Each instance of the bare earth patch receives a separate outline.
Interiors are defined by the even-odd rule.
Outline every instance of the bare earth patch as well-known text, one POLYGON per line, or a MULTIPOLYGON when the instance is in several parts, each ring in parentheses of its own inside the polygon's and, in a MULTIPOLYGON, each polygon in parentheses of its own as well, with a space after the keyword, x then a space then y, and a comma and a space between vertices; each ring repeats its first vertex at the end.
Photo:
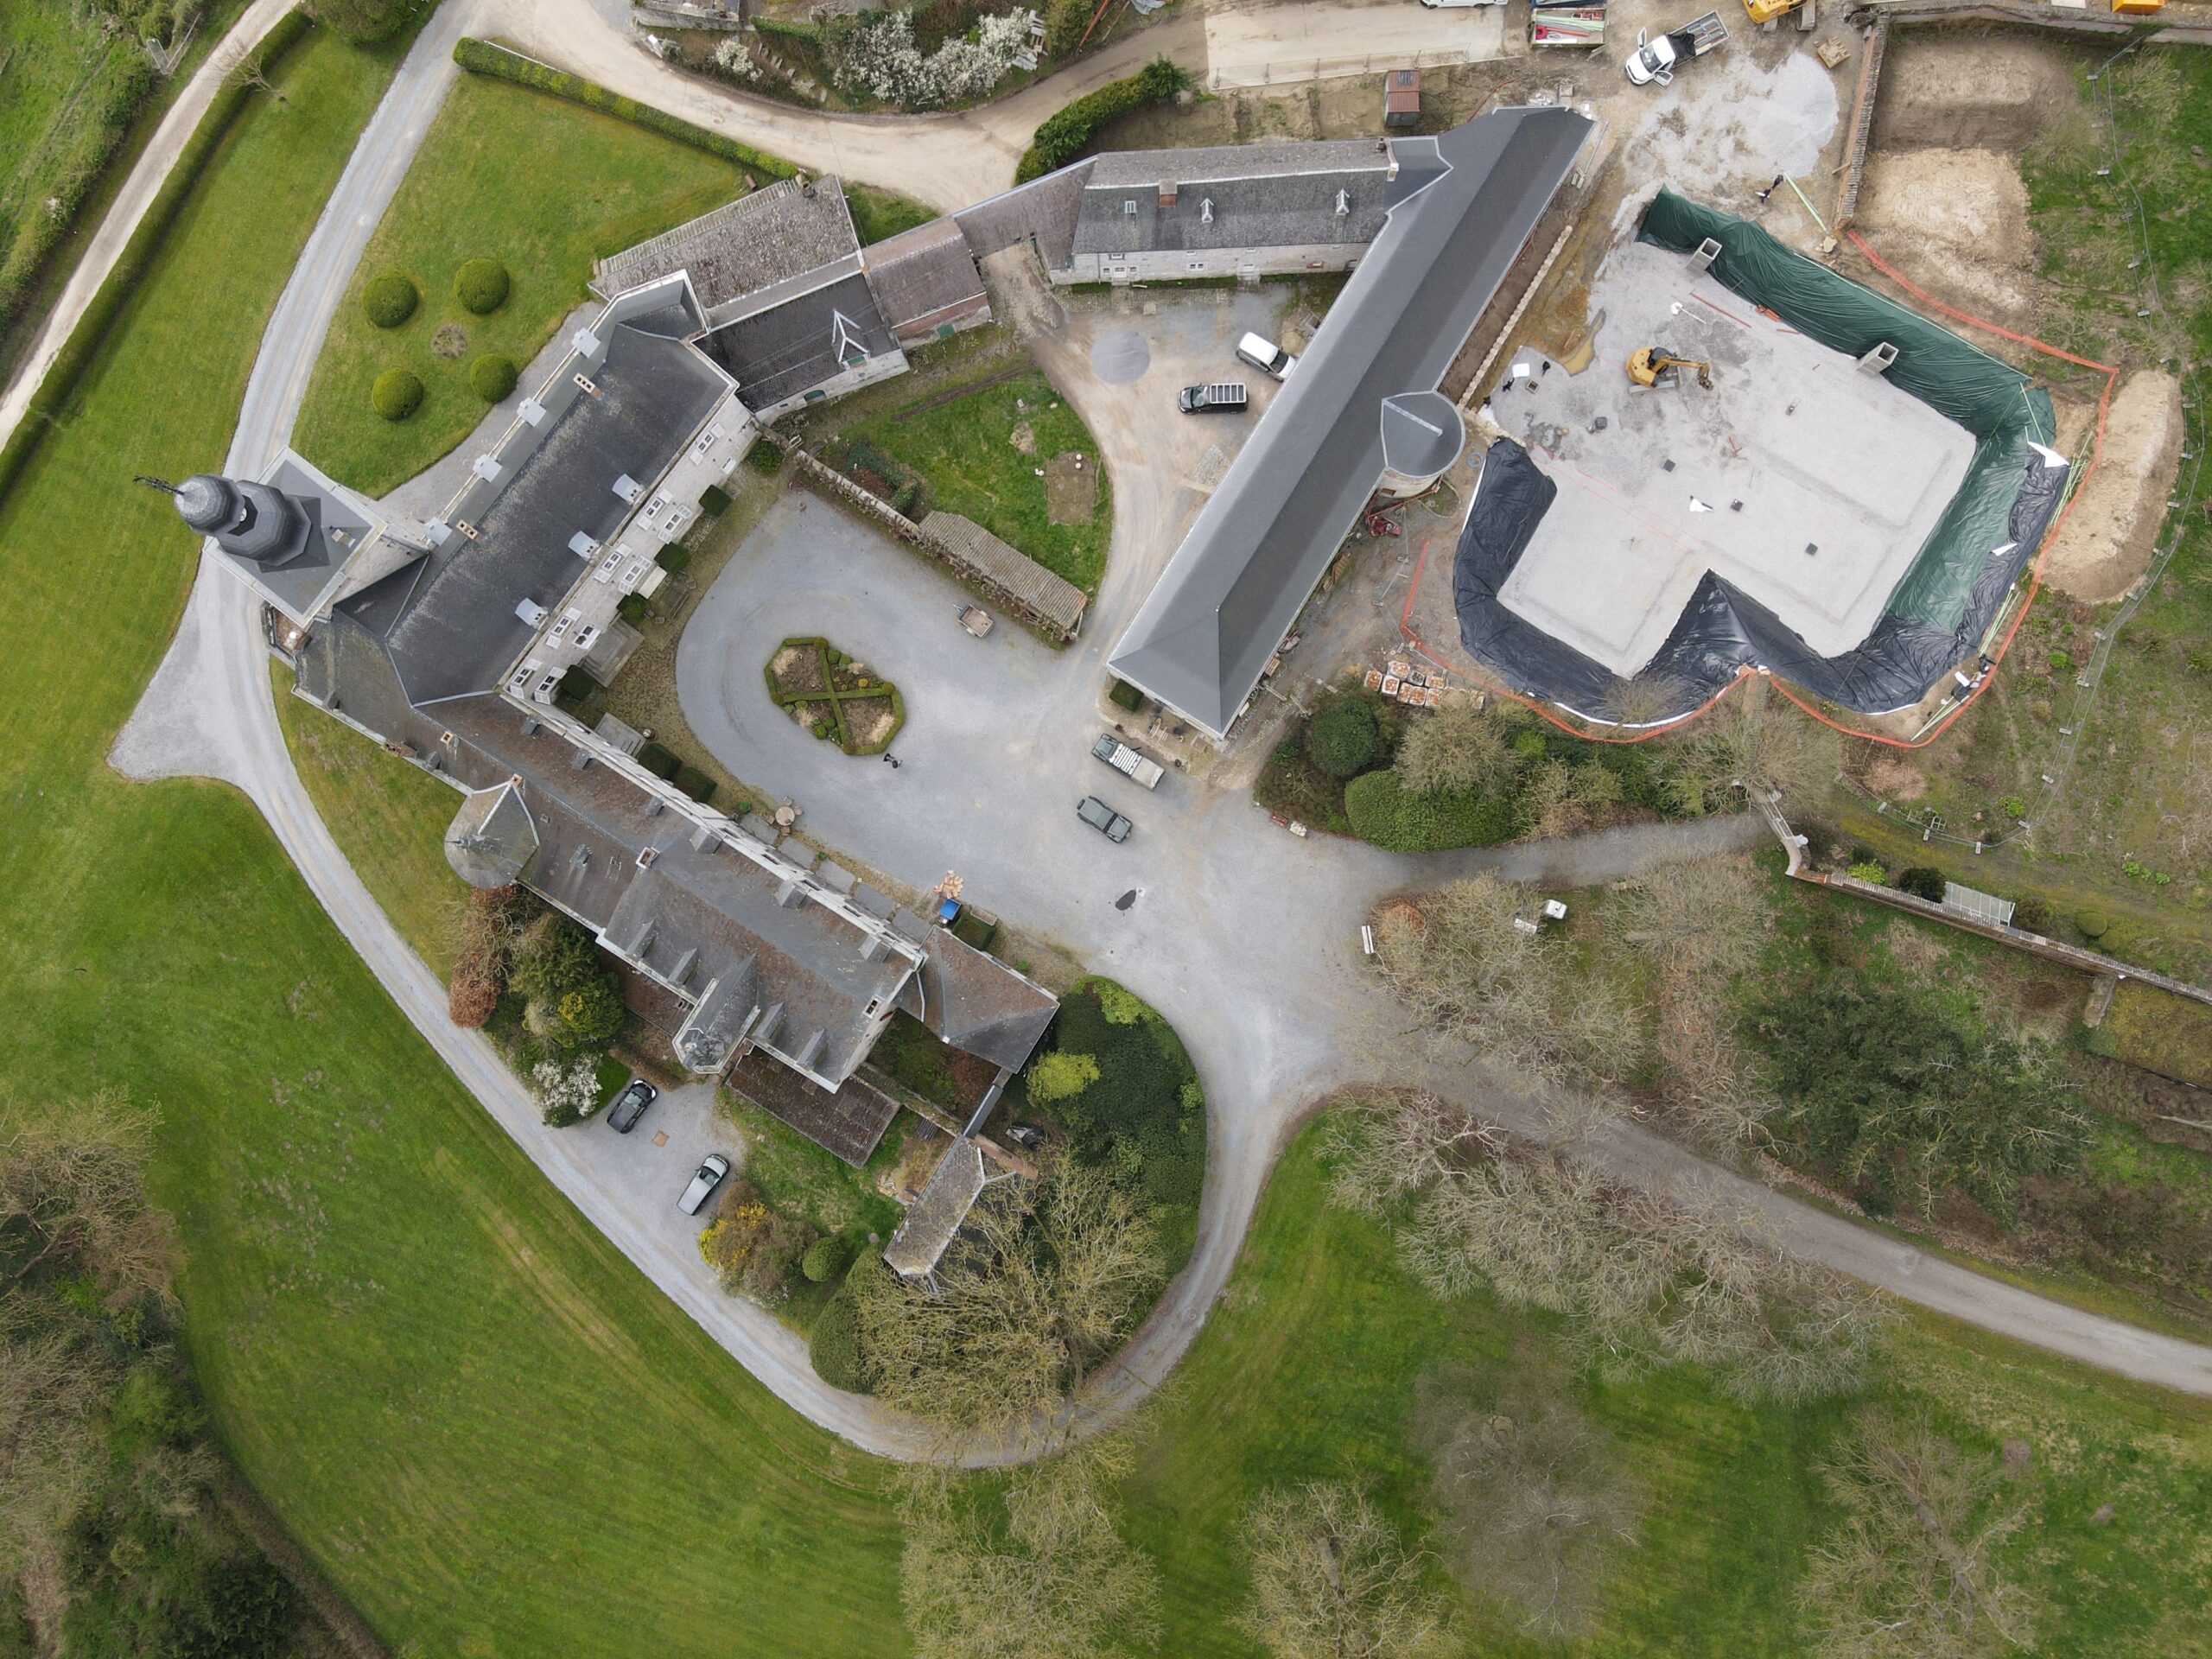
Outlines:
POLYGON ((432 349, 436 355, 448 359, 458 359, 467 352, 469 343, 468 333, 460 325, 449 322, 441 326, 433 334, 432 349))
POLYGON ((888 699, 870 699, 846 701, 844 708, 849 729, 856 748, 873 749, 887 741, 895 727, 895 718, 888 699))
POLYGON ((2040 302, 2034 239, 2028 228, 2028 194, 2013 156, 1986 149, 1921 149, 1875 153, 1869 159, 1856 219, 1875 251, 1912 281, 1969 312, 2016 327, 2031 321, 2040 302))
POLYGON ((2125 377, 2111 401, 2098 466, 2079 495, 2048 557, 2044 578, 2050 585, 2088 603, 2101 603, 2120 598, 2148 564, 2177 467, 2183 427, 2180 384, 2173 375, 2146 368, 2125 377))
POLYGON ((1950 149, 1988 149, 2017 152, 2040 137, 2078 103, 2066 54, 2030 37, 1964 31, 1938 35, 1901 31, 1885 51, 1878 118, 1872 138, 1878 151, 1923 147, 1950 149))
POLYGON ((1033 429, 1027 422, 1017 423, 1011 432, 1009 442, 1017 450, 1025 454, 1034 454, 1038 444, 1033 429))
POLYGON ((1868 767, 1866 776, 1866 785, 1891 801, 1907 802, 1917 799, 1927 791, 1928 781, 1924 773, 1917 767, 1888 754, 1884 754, 1874 760, 1868 767))
POLYGON ((1053 456, 1046 464, 1046 480, 1048 520, 1056 524, 1087 524, 1091 521, 1096 505, 1098 469, 1096 464, 1071 451, 1053 456))
POLYGON ((815 650, 787 646, 779 652, 772 660, 772 670, 779 688, 787 693, 820 692, 827 689, 820 658, 815 650))

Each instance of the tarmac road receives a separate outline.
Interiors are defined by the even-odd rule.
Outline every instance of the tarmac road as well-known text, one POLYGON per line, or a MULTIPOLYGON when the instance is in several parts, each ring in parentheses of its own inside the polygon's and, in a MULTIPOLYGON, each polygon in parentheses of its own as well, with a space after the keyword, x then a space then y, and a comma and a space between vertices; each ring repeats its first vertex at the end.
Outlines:
MULTIPOLYGON (((1142 861, 1057 901, 1073 909, 1046 919, 1173 1017, 1202 1072, 1212 1104, 1211 1154, 1197 1253, 1147 1323, 1086 1397, 1085 1412, 1101 1422, 1122 1416, 1161 1381, 1196 1334, 1229 1274, 1268 1168, 1307 1103, 1347 1079, 1358 1058, 1347 1051, 1360 1001, 1355 927, 1370 896, 1484 866, 1590 882, 1630 872, 1661 856, 1764 833, 1748 817, 1633 829, 1562 843, 1415 861, 1285 836, 1233 791, 1192 791, 1168 830, 1123 849, 1142 861), (1136 884, 1147 893, 1129 912, 1114 912, 1107 897, 1136 884)), ((467 1086, 596 1227, 770 1389, 803 1415, 868 1451, 911 1459, 935 1452, 927 1433, 815 1376, 800 1339, 764 1311, 702 1287, 665 1235, 642 1224, 567 1137, 543 1128, 534 1103, 481 1035, 449 1024, 443 988, 377 907, 319 818, 291 765, 275 714, 266 658, 247 589, 220 566, 205 561, 175 640, 111 757, 126 775, 219 777, 249 794, 333 918, 411 1021, 467 1086)), ((1624 1128, 1607 1151, 1619 1169, 1643 1180, 1719 1182, 1770 1211, 1789 1248, 1912 1300, 2003 1335, 2163 1387, 2212 1395, 2212 1350, 2080 1312, 1967 1271, 1707 1166, 1658 1139, 1624 1128)), ((264 336, 230 455, 233 468, 257 468, 282 444, 344 283, 451 77, 450 44, 464 30, 486 31, 489 6, 449 0, 410 54, 312 236, 264 336)), ((1073 346, 1044 340, 1039 353, 1098 434, 1116 481, 1116 565, 1085 641, 1058 664, 1056 702, 1038 712, 1040 754, 1087 742, 1096 665, 1188 503, 1183 490, 1145 470, 1144 426, 1124 402, 1116 415, 1077 365, 1073 346)), ((814 789, 814 812, 826 839, 911 875, 920 851, 899 841, 896 817, 814 789)), ((1461 1079, 1476 1108, 1516 1128, 1540 1129, 1539 1108, 1475 1069, 1461 1079)), ((1048 871, 1014 890, 1018 904, 1052 902, 1048 871)), ((1007 1461, 1019 1447, 987 1447, 967 1461, 1007 1461)), ((912 767, 890 775, 931 787, 912 767)))

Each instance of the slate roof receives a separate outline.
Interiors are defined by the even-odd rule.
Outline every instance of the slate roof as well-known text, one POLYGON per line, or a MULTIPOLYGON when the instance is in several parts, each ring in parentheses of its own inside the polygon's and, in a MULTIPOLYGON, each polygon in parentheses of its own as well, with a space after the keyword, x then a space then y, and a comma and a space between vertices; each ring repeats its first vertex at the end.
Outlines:
POLYGON ((856 273, 706 334, 699 346, 737 381, 740 400, 751 410, 765 410, 829 381, 843 371, 855 346, 871 358, 899 350, 863 275, 856 273))
POLYGON ((922 942, 928 953, 920 972, 901 993, 899 1005, 947 1044, 1014 1071, 1025 1065, 1057 1013, 1058 1001, 1051 993, 953 936, 948 929, 931 927, 922 942))
POLYGON ((979 258, 1010 248, 1033 236, 1044 263, 1051 269, 1065 269, 1071 263, 1073 236, 1082 191, 1096 162, 1087 158, 960 211, 953 215, 979 258))
POLYGON ((501 478, 474 482, 449 511, 479 532, 474 540, 456 527, 429 556, 335 607, 381 637, 408 700, 423 704, 494 688, 531 638, 535 629, 517 613, 524 599, 549 610, 561 601, 582 572, 569 542, 579 531, 597 541, 612 535, 631 510, 612 486, 625 474, 644 484, 659 477, 728 391, 710 367, 678 340, 617 323, 602 343, 604 359, 589 371, 599 393, 589 397, 565 378, 542 391, 549 410, 540 428, 520 423, 501 453, 526 452, 501 478))
POLYGON ((1063 632, 1072 635, 1089 601, 1083 591, 963 515, 932 510, 921 521, 922 532, 956 564, 1016 598, 1063 632))
POLYGON ((946 217, 919 226, 867 249, 862 256, 873 290, 887 321, 894 330, 983 296, 985 290, 965 235, 956 219, 946 217))
POLYGON ((915 1277, 933 1272, 987 1184, 982 1154, 972 1139, 963 1135, 955 1139, 930 1179, 907 1211, 882 1255, 885 1262, 904 1276, 915 1277))
POLYGON ((701 304, 709 312, 855 252, 859 245, 839 180, 831 175, 804 187, 795 179, 777 181, 597 264, 592 286, 604 299, 681 270, 688 272, 701 304))
POLYGON ((1203 251, 1368 244, 1381 232, 1387 207, 1391 162, 1387 144, 1366 140, 1313 143, 1274 143, 1195 149, 1115 153, 1096 156, 1080 198, 1072 245, 1073 253, 1109 255, 1167 251, 1203 251), (1166 188, 1175 191, 1172 202, 1161 198, 1166 188))
POLYGON ((1566 108, 1509 108, 1475 118, 1434 140, 1434 162, 1414 169, 1426 179, 1408 194, 1403 168, 1386 225, 1325 316, 1312 344, 1205 505, 1116 647, 1109 668, 1217 735, 1224 734, 1381 478, 1383 461, 1381 404, 1399 393, 1433 391, 1571 168, 1592 123, 1566 108))

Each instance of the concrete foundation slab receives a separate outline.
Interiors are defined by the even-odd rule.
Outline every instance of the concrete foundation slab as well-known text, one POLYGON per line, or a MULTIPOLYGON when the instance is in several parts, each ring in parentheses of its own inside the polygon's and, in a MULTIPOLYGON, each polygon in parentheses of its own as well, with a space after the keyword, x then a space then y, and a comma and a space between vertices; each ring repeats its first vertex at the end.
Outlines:
POLYGON ((1575 376, 1530 350, 1515 355, 1491 403, 1493 418, 1524 443, 1560 492, 1500 596, 1508 607, 1624 677, 1641 670, 1668 637, 1707 570, 1713 570, 1764 604, 1823 655, 1848 651, 1866 637, 1963 478, 1975 444, 1971 434, 1887 381, 1757 309, 1674 252, 1630 242, 1610 253, 1592 289, 1590 315, 1604 315, 1589 367, 1575 376), (1624 373, 1627 357, 1646 345, 1712 365, 1709 391, 1688 370, 1671 388, 1637 389, 1624 373))

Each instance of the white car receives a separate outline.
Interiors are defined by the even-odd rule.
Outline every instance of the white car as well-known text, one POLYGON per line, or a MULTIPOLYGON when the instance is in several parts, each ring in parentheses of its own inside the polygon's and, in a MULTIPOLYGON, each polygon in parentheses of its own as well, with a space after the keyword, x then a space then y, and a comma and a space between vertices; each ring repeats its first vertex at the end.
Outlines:
POLYGON ((679 1201, 679 1208, 685 1216, 696 1216, 729 1173, 730 1162, 722 1154, 716 1153, 707 1155, 679 1201))
POLYGON ((1255 333, 1247 333, 1234 349, 1236 357, 1278 381, 1285 379, 1300 360, 1287 350, 1255 333))

